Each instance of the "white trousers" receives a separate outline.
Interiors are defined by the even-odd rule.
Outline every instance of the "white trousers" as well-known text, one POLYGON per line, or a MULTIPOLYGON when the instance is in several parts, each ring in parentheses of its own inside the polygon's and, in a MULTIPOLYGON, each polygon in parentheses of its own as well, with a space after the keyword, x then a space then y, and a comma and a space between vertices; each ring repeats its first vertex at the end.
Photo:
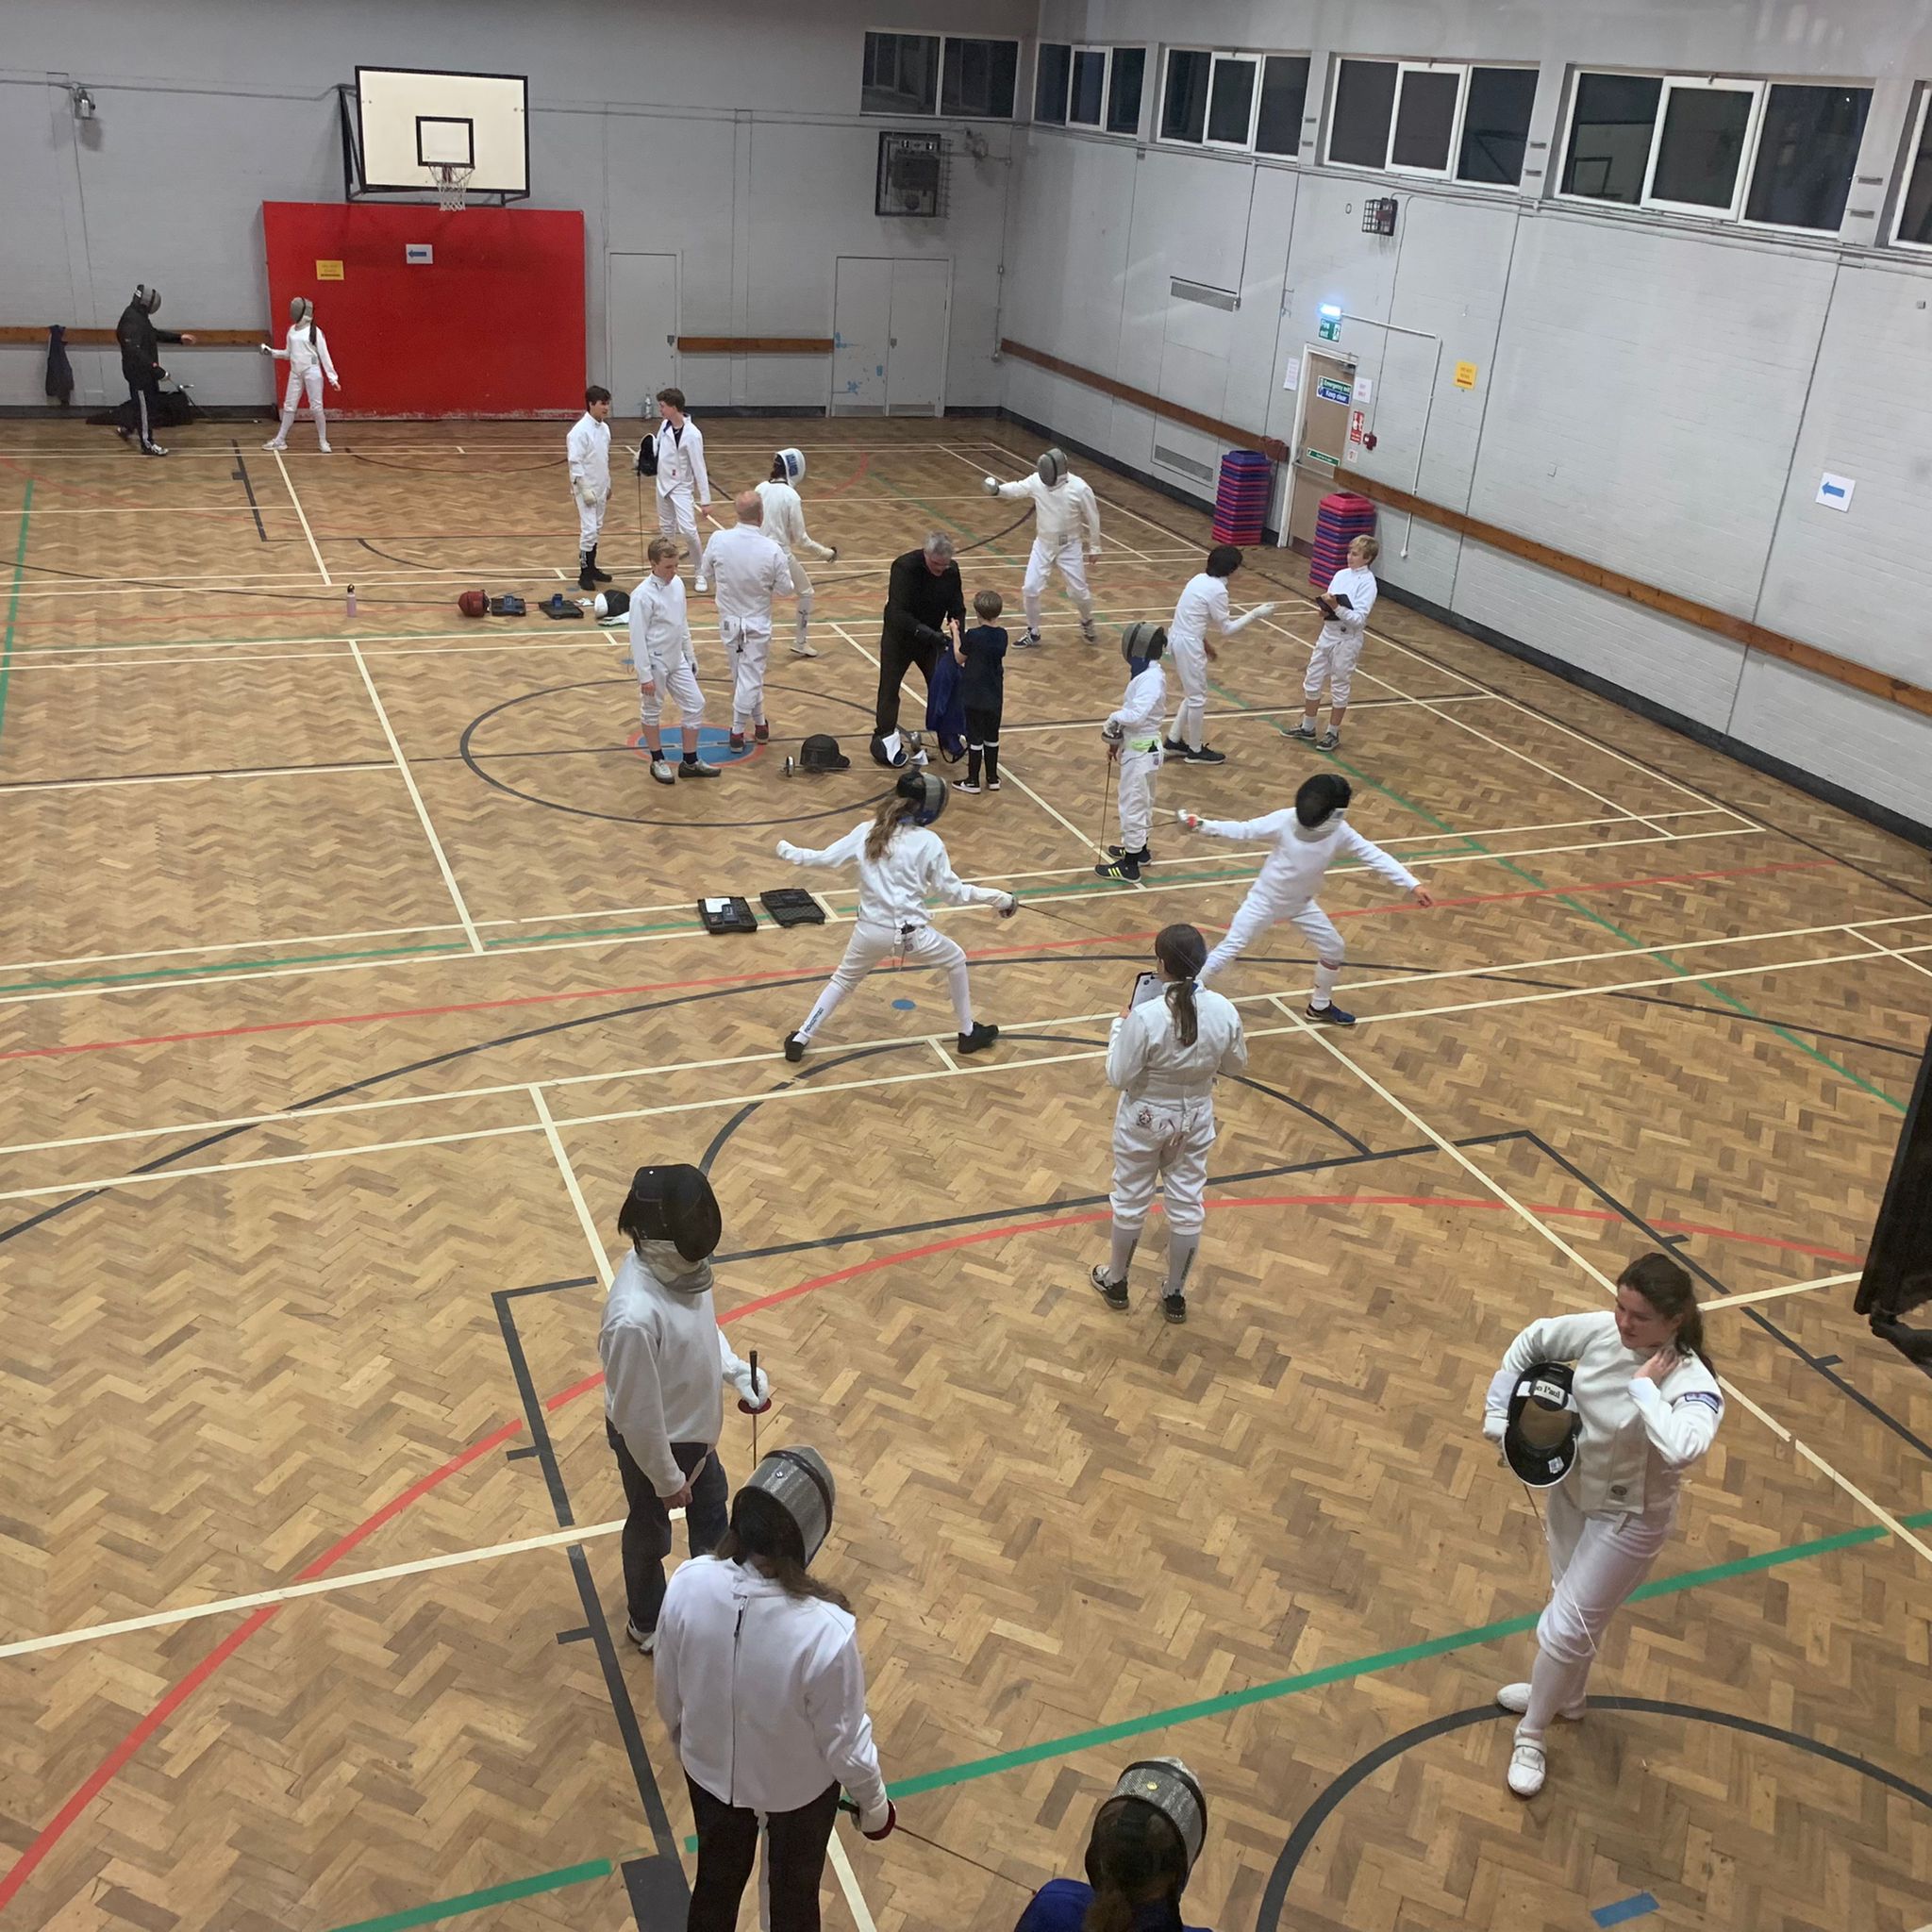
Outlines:
POLYGON ((1338 625, 1324 625, 1315 644, 1305 677, 1304 693, 1306 701, 1318 700, 1326 683, 1332 708, 1344 708, 1349 704, 1353 675, 1362 650, 1363 632, 1349 633, 1338 625))
POLYGON ((681 656, 668 670, 660 670, 649 693, 640 683, 640 719, 643 725, 655 727, 659 724, 664 699, 668 695, 677 708, 682 727, 692 728, 701 726, 705 705, 704 695, 697 682, 691 658, 681 656))
POLYGON ((1072 536, 1052 546, 1036 535, 1023 583, 1023 600, 1029 631, 1039 631, 1042 594, 1053 568, 1058 567, 1067 591, 1085 623, 1091 621, 1092 605, 1086 575, 1085 556, 1080 539, 1072 536))
POLYGON ((1611 1616, 1647 1576, 1669 1536, 1674 1517, 1674 1508, 1656 1514, 1587 1515, 1560 1486, 1542 1491, 1547 1546, 1552 1574, 1552 1594, 1536 1626, 1539 1646, 1562 1664, 1588 1666, 1597 1655, 1611 1616))
POLYGON ((857 924, 841 961, 797 1033, 808 1041, 825 1020, 875 966, 891 958, 904 963, 935 966, 946 974, 959 1033, 971 1033, 974 1024, 966 955, 957 943, 929 925, 917 925, 908 933, 888 925, 864 921, 857 924))
POLYGON ((1208 1159, 1217 1133, 1211 1099, 1189 1102, 1131 1099, 1123 1093, 1117 1107, 1113 1139, 1114 1170, 1109 1206, 1116 1229, 1137 1233, 1144 1224, 1158 1188, 1161 1192, 1172 1237, 1198 1236, 1205 1221, 1204 1196, 1208 1159))
POLYGON ((773 640, 769 620, 760 627, 756 623, 733 619, 721 623, 721 641, 733 667, 734 689, 732 730, 740 734, 765 721, 764 685, 773 640))
POLYGON ((697 522, 692 492, 690 486, 681 484, 670 491, 660 491, 658 495, 658 510, 661 535, 678 539, 689 547, 691 567, 695 577, 699 572, 704 547, 697 522))
POLYGON ((1202 749, 1205 740, 1205 724, 1208 696, 1208 662, 1203 644, 1170 636, 1167 659, 1177 672, 1182 689, 1182 700, 1167 737, 1194 750, 1202 749))
POLYGON ((1295 906, 1279 906, 1258 890, 1249 891, 1222 941, 1211 950, 1199 976, 1203 985, 1220 973, 1274 924, 1285 920, 1294 924, 1315 948, 1318 964, 1315 985, 1315 1005, 1325 1003, 1346 953, 1341 934, 1316 902, 1309 900, 1295 906))
POLYGON ((594 548, 599 541, 609 500, 609 491, 608 487, 591 503, 587 503, 573 491, 579 517, 580 551, 587 552, 594 548))
POLYGON ((1137 853, 1148 846, 1158 774, 1163 762, 1161 751, 1157 747, 1149 752, 1124 748, 1119 758, 1118 802, 1122 846, 1124 852, 1137 853))
POLYGON ((291 367, 287 381, 276 440, 284 442, 306 395, 321 445, 327 445, 326 418, 324 404, 324 372, 318 364, 301 373, 291 367))
POLYGON ((814 606, 814 589, 802 560, 796 554, 788 553, 792 594, 795 600, 795 628, 794 648, 806 641, 808 622, 814 606))

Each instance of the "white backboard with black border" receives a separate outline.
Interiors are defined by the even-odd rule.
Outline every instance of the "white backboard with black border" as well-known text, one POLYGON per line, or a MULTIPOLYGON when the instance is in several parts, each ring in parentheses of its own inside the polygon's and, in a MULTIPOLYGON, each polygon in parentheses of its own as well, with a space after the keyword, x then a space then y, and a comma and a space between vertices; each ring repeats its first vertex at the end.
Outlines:
POLYGON ((357 146, 354 192, 375 193, 435 191, 438 164, 470 169, 469 193, 510 199, 525 197, 529 192, 526 77, 522 75, 359 67, 356 69, 357 146))

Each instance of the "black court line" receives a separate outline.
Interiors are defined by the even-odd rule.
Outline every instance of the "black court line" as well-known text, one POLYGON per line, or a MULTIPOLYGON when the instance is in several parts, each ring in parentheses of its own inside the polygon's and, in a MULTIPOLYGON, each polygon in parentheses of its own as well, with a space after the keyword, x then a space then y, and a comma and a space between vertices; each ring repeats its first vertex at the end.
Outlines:
POLYGON ((237 467, 233 474, 234 477, 242 482, 259 540, 266 544, 269 541, 263 524, 259 508, 238 441, 231 439, 231 448, 234 452, 237 467))

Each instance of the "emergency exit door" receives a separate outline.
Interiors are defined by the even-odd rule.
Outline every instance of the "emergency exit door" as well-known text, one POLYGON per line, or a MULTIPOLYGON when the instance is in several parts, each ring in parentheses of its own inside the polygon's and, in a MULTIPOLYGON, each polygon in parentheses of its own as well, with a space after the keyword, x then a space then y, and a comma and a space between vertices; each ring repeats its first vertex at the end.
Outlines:
POLYGON ((840 257, 836 271, 831 408, 834 413, 937 415, 943 413, 949 321, 951 261, 840 257))
POLYGON ((1357 366, 1352 359, 1312 349, 1304 352, 1298 427, 1292 458, 1292 485, 1288 525, 1289 541, 1306 545, 1313 541, 1321 499, 1337 489, 1337 474, 1346 448, 1357 366))

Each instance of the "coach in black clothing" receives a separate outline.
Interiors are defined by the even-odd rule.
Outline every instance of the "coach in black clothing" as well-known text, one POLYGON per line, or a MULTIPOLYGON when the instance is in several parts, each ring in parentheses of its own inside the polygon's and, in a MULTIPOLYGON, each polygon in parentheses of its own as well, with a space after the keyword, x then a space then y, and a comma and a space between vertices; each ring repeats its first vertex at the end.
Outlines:
POLYGON ((963 636, 964 599, 953 541, 942 533, 932 532, 922 548, 901 556, 892 563, 883 623, 875 724, 870 750, 875 762, 892 767, 908 762, 898 729, 900 691, 908 668, 915 662, 929 685, 937 653, 954 642, 947 630, 963 636))
POLYGON ((158 343, 194 343, 193 335, 157 329, 150 319, 159 307, 159 291, 140 285, 119 321, 116 331, 124 370, 130 391, 134 423, 120 431, 124 439, 137 433, 143 455, 164 456, 169 453, 156 441, 153 431, 159 382, 166 373, 159 364, 158 343))

